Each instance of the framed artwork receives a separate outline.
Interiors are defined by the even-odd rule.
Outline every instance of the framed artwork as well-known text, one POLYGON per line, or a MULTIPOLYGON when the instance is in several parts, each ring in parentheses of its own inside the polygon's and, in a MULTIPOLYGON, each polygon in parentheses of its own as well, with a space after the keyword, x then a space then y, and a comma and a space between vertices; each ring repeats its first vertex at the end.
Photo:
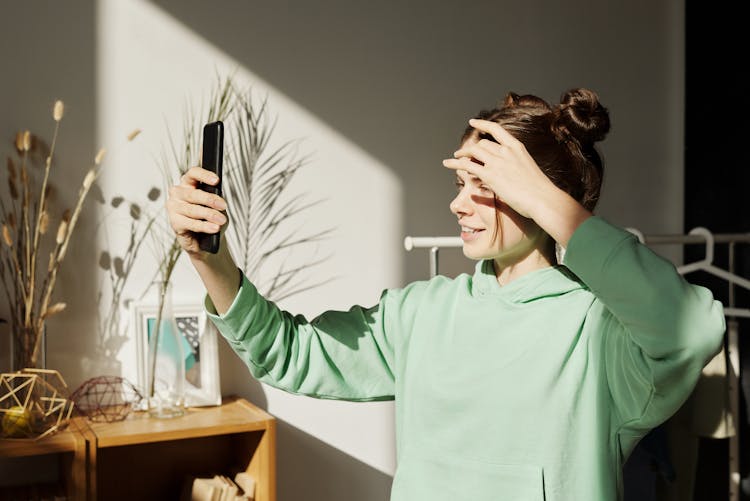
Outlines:
MULTIPOLYGON (((221 405, 221 399, 219 373, 217 332, 215 327, 208 318, 202 305, 173 305, 173 310, 182 346, 185 362, 185 399, 187 407, 221 405)), ((138 385, 140 389, 146 390, 148 386, 148 347, 151 336, 155 329, 158 306, 154 304, 136 304, 133 309, 137 351, 138 385)))

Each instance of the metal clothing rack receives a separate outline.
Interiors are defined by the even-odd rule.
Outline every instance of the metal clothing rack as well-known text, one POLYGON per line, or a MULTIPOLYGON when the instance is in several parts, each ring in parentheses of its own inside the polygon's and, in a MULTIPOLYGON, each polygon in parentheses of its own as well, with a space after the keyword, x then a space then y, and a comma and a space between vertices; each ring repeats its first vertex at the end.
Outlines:
MULTIPOLYGON (((683 275, 698 270, 705 270, 718 277, 726 280, 729 288, 728 303, 724 305, 724 313, 730 322, 736 322, 738 317, 750 318, 750 309, 735 307, 735 284, 750 290, 750 280, 734 275, 735 265, 735 244, 750 243, 750 233, 713 234, 705 228, 696 228, 687 234, 666 234, 646 235, 634 228, 625 228, 639 239, 644 245, 697 244, 706 244, 706 259, 677 268, 683 275), (729 269, 725 271, 712 265, 714 244, 727 244, 729 253, 729 269)), ((735 433, 729 439, 729 501, 740 501, 740 409, 739 405, 740 367, 739 340, 736 329, 727 329, 726 349, 727 353, 727 377, 730 411, 735 424, 735 433)), ((435 277, 438 273, 440 248, 453 248, 462 247, 463 243, 460 237, 417 237, 407 236, 404 240, 404 246, 407 251, 419 248, 430 248, 430 278, 435 277)))

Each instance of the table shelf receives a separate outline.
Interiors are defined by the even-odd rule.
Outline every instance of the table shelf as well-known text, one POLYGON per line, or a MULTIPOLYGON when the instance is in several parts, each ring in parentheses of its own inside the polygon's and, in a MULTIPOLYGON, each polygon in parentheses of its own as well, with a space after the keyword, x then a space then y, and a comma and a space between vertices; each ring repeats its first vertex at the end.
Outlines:
POLYGON ((255 501, 276 501, 276 421, 272 416, 241 398, 227 397, 219 407, 189 408, 184 416, 168 419, 150 418, 146 412, 133 412, 123 421, 111 423, 95 423, 82 418, 73 418, 68 428, 42 440, 32 441, 0 440, 0 458, 20 458, 54 454, 59 457, 65 491, 69 499, 80 500, 158 499, 162 500, 177 499, 191 477, 209 477, 220 474, 232 477, 239 471, 248 472, 256 481, 255 501))

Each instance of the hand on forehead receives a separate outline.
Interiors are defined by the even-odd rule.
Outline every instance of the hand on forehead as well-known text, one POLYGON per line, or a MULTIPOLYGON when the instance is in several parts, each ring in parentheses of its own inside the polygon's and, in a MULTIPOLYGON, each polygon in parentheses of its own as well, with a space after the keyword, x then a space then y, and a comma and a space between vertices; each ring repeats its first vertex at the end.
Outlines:
POLYGON ((510 145, 518 142, 518 140, 514 137, 497 122, 477 119, 472 119, 468 122, 475 130, 477 133, 475 136, 478 141, 483 133, 490 135, 497 142, 502 145, 510 145))

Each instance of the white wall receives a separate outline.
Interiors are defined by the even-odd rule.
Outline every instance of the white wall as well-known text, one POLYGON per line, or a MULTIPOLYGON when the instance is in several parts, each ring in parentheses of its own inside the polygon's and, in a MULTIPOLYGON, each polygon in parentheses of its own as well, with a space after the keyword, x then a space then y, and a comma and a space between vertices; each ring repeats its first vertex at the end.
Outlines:
MULTIPOLYGON (((0 53, 19 70, 0 80, 1 137, 10 138, 17 127, 46 125, 48 108, 57 97, 70 104, 61 143, 61 173, 73 180, 101 144, 111 149, 101 185, 105 193, 139 197, 161 178, 154 161, 166 144, 165 121, 178 130, 186 99, 200 100, 213 82, 214 71, 238 68, 238 79, 269 95, 271 107, 280 116, 276 140, 299 138, 314 160, 294 184, 329 200, 309 215, 310 225, 335 225, 338 233, 320 248, 335 253, 334 261, 318 270, 321 279, 335 274, 340 278, 319 289, 280 303, 286 309, 311 316, 328 309, 375 302, 381 290, 428 276, 427 255, 422 251, 404 252, 401 243, 405 235, 455 235, 455 220, 447 208, 454 191, 451 173, 439 164, 456 146, 467 119, 481 109, 493 106, 507 91, 530 92, 555 101, 566 88, 585 85, 597 91, 612 114, 613 130, 602 146, 607 171, 600 213, 614 222, 651 232, 682 232, 683 149, 683 1, 597 2, 593 0, 562 2, 428 2, 380 3, 333 0, 304 3, 219 2, 122 0, 51 7, 48 3, 33 2, 5 7, 6 18, 22 20, 5 28, 0 53), (136 127, 144 131, 135 143, 124 145, 123 136, 136 127), (63 19, 79 19, 75 24, 59 23, 63 19)), ((354 404, 294 397, 256 383, 225 345, 221 357, 223 391, 242 394, 279 417, 279 499, 385 500, 394 466, 392 403, 354 404)), ((60 368, 73 385, 97 374, 87 361, 96 332, 91 304, 96 294, 96 250, 106 242, 92 227, 105 216, 93 203, 69 270, 61 278, 59 292, 71 309, 51 327, 50 364, 60 368)), ((199 301, 203 290, 188 264, 181 263, 176 279, 179 302, 199 301)), ((456 251, 443 251, 440 270, 451 275, 474 267, 456 251)), ((138 294, 147 284, 154 263, 150 252, 145 251, 129 295, 138 294)), ((123 375, 134 378, 132 342, 118 353, 123 375)), ((109 220, 109 247, 125 238, 115 219, 109 220)), ((73 199, 78 184, 60 179, 65 198, 73 199)))

